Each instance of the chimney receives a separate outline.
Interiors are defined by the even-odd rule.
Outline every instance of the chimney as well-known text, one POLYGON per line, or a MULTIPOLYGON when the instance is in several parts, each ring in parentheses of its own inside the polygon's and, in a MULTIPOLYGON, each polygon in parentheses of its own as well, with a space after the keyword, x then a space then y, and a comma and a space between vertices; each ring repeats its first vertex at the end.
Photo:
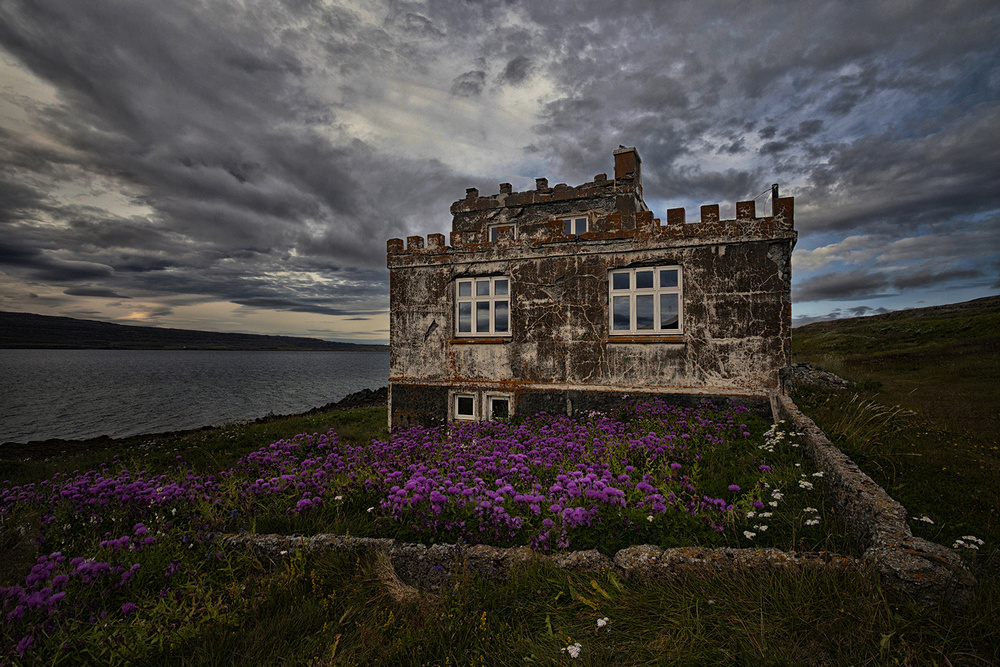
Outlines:
POLYGON ((615 167, 615 180, 632 178, 637 186, 641 186, 641 174, 640 169, 641 159, 635 147, 626 147, 621 145, 614 151, 615 167))

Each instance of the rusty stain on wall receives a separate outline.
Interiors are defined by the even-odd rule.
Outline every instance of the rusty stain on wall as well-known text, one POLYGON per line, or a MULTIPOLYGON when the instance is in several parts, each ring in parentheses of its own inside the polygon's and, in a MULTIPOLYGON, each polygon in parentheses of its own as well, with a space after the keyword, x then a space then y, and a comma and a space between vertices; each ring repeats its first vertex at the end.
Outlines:
POLYGON ((453 219, 448 245, 441 233, 387 241, 387 260, 390 271, 390 425, 439 424, 455 417, 454 395, 462 392, 477 398, 476 418, 488 418, 488 396, 506 396, 514 413, 607 409, 625 393, 669 395, 676 401, 695 402, 711 397, 758 406, 768 405, 768 397, 782 390, 778 370, 790 364, 791 320, 791 253, 795 243, 793 198, 774 198, 771 216, 757 217, 754 201, 737 202, 735 220, 720 220, 718 205, 701 206, 700 221, 687 222, 684 209, 668 209, 665 224, 655 217, 642 200, 641 159, 633 147, 614 150, 614 179, 599 173, 592 182, 573 187, 537 178, 535 190, 514 193, 509 184, 500 184, 499 193, 482 197, 474 187, 450 207, 453 219), (614 336, 610 330, 609 270, 653 266, 681 266, 681 332, 614 336), (510 279, 510 332, 504 335, 472 337, 460 336, 456 326, 456 279, 504 276, 510 279), (587 218, 587 231, 576 235, 564 232, 564 218, 587 218))

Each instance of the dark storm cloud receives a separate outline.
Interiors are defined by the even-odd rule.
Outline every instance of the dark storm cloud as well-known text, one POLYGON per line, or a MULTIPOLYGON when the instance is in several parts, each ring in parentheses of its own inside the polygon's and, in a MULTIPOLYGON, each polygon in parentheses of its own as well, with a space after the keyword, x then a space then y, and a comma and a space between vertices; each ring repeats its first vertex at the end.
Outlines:
POLYGON ((532 64, 531 58, 521 55, 510 60, 505 67, 500 77, 501 82, 513 85, 519 85, 525 82, 531 74, 532 64))
POLYGON ((477 97, 481 94, 485 85, 486 77, 485 71, 479 70, 475 70, 466 72, 456 77, 453 82, 451 88, 451 94, 458 97, 477 97))
MULTIPOLYGON (((624 11, 614 3, 580 0, 524 4, 440 1, 367 3, 363 11, 325 3, 230 1, 133 3, 8 0, 0 5, 0 47, 56 91, 54 104, 3 99, 27 108, 37 132, 4 123, 0 130, 0 259, 4 272, 23 279, 53 281, 60 290, 106 290, 108 294, 163 295, 193 303, 224 299, 250 307, 366 317, 386 303, 385 239, 448 229, 448 205, 469 186, 545 176, 552 182, 580 183, 612 170, 610 152, 616 145, 636 146, 642 155, 644 195, 661 217, 665 206, 707 204, 748 198, 777 181, 796 201, 800 246, 811 236, 877 236, 887 244, 913 236, 947 236, 949 228, 995 225, 1000 177, 1000 10, 994 2, 828 3, 740 6, 715 0, 681 3, 634 2, 624 11), (506 99, 513 105, 500 110, 531 131, 515 138, 495 129, 492 111, 506 99), (476 174, 458 171, 465 160, 440 161, 459 152, 477 162, 476 174), (519 152, 521 162, 490 166, 489 155, 519 152), (392 138, 420 146, 419 152, 396 151, 392 138)), ((809 275, 795 286, 796 300, 864 298, 939 285, 993 282, 1000 271, 995 258, 961 266, 962 243, 941 243, 860 265, 854 274, 809 275)))
POLYGON ((103 298, 127 299, 131 297, 121 295, 109 289, 102 288, 76 287, 64 290, 65 294, 73 296, 83 296, 103 298))
MULTIPOLYGON (((252 14, 227 1, 199 7, 171 1, 143 7, 99 3, 15 2, 0 7, 0 44, 58 90, 61 103, 43 109, 36 121, 56 140, 75 149, 63 152, 19 134, 4 142, 0 172, 0 222, 15 221, 0 252, 0 261, 25 278, 57 282, 103 278, 101 285, 65 290, 75 296, 109 296, 126 292, 195 294, 194 302, 226 298, 247 305, 330 314, 371 313, 373 299, 384 311, 385 271, 377 271, 351 288, 340 288, 338 266, 351 265, 367 271, 384 265, 384 239, 411 233, 442 212, 467 181, 433 160, 419 161, 376 152, 359 141, 336 142, 322 131, 336 112, 313 95, 306 82, 312 67, 304 58, 316 42, 347 71, 369 61, 363 43, 395 44, 401 48, 444 35, 431 19, 412 12, 391 18, 384 28, 364 27, 352 11, 332 8, 262 4, 252 14), (127 217, 58 200, 30 183, 48 182, 50 193, 83 177, 127 185, 131 202, 150 208, 150 216, 127 217), (308 271, 335 282, 313 293, 293 279, 284 285, 282 274, 308 271), (28 220, 42 214, 62 224, 34 226, 28 220), (346 32, 326 34, 323 27, 340 25, 346 32), (403 200, 408 189, 420 195, 403 200)), ((102 185, 94 182, 90 190, 99 198, 102 185)))
POLYGON ((793 300, 798 301, 841 300, 881 297, 891 295, 891 282, 887 276, 877 273, 868 273, 861 270, 849 273, 836 273, 820 275, 801 282, 793 291, 793 300))

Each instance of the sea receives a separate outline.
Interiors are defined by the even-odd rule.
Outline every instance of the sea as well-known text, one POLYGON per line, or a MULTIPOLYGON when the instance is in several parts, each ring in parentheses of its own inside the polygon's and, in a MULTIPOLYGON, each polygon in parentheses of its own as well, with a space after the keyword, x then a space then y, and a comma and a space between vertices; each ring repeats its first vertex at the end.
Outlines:
POLYGON ((251 420, 270 415, 296 414, 334 402, 362 389, 375 389, 387 385, 389 370, 389 351, 209 351, 187 350, 64 350, 4 349, 0 351, 0 443, 19 443, 56 438, 75 440, 101 436, 120 437, 190 429, 251 420))

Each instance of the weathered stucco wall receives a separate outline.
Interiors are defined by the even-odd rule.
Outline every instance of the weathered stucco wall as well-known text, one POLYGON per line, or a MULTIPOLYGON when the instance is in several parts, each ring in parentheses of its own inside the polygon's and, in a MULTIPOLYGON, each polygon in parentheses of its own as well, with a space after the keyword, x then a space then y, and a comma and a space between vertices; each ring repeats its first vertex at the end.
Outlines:
POLYGON ((521 402, 517 396, 531 392, 637 392, 760 397, 780 390, 779 370, 790 363, 790 259, 795 240, 792 198, 774 200, 774 215, 757 218, 753 202, 738 202, 736 220, 719 221, 718 206, 704 206, 700 222, 686 223, 683 209, 668 210, 667 224, 661 224, 642 203, 638 154, 632 149, 618 149, 614 181, 598 175, 593 182, 574 188, 561 184, 551 189, 541 178, 535 191, 514 194, 505 183, 498 194, 482 198, 474 189, 451 207, 454 218, 449 247, 441 234, 387 242, 391 284, 391 419, 394 424, 439 422, 447 418, 447 397, 443 413, 422 411, 411 402, 439 405, 438 399, 420 398, 419 387, 477 388, 504 391, 512 395, 516 413, 539 401, 521 402), (628 267, 675 265, 682 267, 682 332, 676 334, 609 336, 609 270, 628 267), (491 338, 458 337, 455 332, 455 280, 474 276, 510 276, 511 336, 491 338), (587 214, 590 231, 574 237, 563 232, 561 218, 573 214, 587 214), (488 227, 500 223, 516 225, 489 241, 488 227))

